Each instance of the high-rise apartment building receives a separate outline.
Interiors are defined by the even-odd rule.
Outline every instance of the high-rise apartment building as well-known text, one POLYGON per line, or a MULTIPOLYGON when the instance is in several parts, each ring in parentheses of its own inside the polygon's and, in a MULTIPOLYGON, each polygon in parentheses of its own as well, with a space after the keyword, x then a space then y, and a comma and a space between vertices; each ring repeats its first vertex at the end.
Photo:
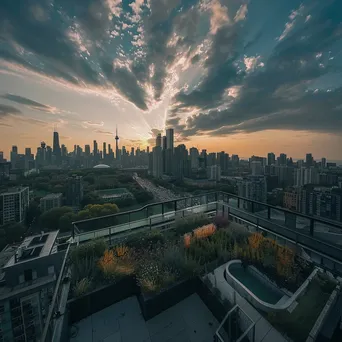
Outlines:
POLYGON ((300 211, 304 214, 317 216, 328 219, 342 222, 342 192, 338 189, 333 188, 329 187, 306 186, 301 192, 300 203, 300 211))
POLYGON ((300 188, 296 187, 292 188, 288 188, 284 193, 283 200, 283 206, 289 210, 298 211, 300 210, 300 188))
POLYGON ((309 154, 306 154, 306 167, 310 167, 313 166, 313 157, 311 153, 307 153, 309 154))
POLYGON ((22 222, 25 218, 26 211, 29 204, 29 187, 16 187, 0 193, 0 226, 4 225, 11 222, 22 222))
POLYGON ((16 250, 11 245, 1 252, 1 263, 0 314, 0 341, 17 342, 29 342, 40 341, 41 336, 48 314, 49 306, 52 299, 57 278, 62 266, 65 255, 65 250, 59 252, 56 243, 58 231, 39 235, 27 237, 16 250))
POLYGON ((326 158, 323 157, 321 160, 321 166, 322 168, 326 168, 327 164, 326 166, 327 162, 326 164, 326 158))
POLYGON ((83 183, 82 176, 78 176, 74 175, 75 176, 70 177, 67 179, 66 200, 67 205, 74 207, 80 207, 82 199, 83 199, 83 183))
POLYGON ((16 168, 16 165, 18 157, 18 150, 17 146, 13 145, 12 148, 10 155, 11 166, 13 170, 14 169, 16 168))
POLYGON ((207 167, 209 167, 213 166, 217 164, 216 161, 216 153, 209 153, 207 157, 207 167))
POLYGON ((231 159, 232 163, 232 167, 235 168, 239 167, 239 161, 240 163, 239 158, 239 156, 234 154, 234 156, 233 154, 231 159))
POLYGON ((62 193, 52 193, 45 196, 40 199, 40 208, 41 212, 44 212, 57 207, 61 207, 62 205, 62 193))
POLYGON ((223 151, 222 151, 218 153, 217 154, 217 165, 219 165, 221 169, 221 172, 225 172, 229 169, 228 168, 229 155, 223 151))
POLYGON ((259 161, 253 161, 252 160, 251 165, 252 176, 256 176, 263 175, 264 172, 263 169, 262 163, 259 161))
POLYGON ((278 160, 279 161, 279 165, 286 166, 287 164, 287 155, 283 153, 281 153, 278 160))
POLYGON ((190 155, 191 169, 198 169, 199 167, 199 152, 197 148, 193 147, 191 148, 190 149, 190 155))
POLYGON ((154 177, 159 178, 162 176, 163 172, 163 164, 162 151, 162 147, 160 146, 156 146, 153 148, 152 157, 152 173, 154 177))
MULTIPOLYGON (((237 182, 238 188, 238 195, 245 198, 260 202, 266 203, 267 199, 267 187, 266 178, 263 176, 249 176, 237 182)), ((242 205, 243 205, 244 209, 251 211, 259 211, 265 208, 261 205, 254 204, 252 207, 252 203, 247 201, 243 201, 242 205)))
POLYGON ((187 165, 188 153, 184 144, 182 144, 177 146, 174 150, 173 172, 173 175, 178 179, 183 179, 187 165))
POLYGON ((267 165, 274 165, 275 163, 275 154, 273 152, 269 152, 271 153, 268 153, 267 158, 267 165))
POLYGON ((221 179, 221 169, 219 165, 213 165, 211 166, 207 166, 207 176, 209 180, 218 181, 218 183, 221 179))

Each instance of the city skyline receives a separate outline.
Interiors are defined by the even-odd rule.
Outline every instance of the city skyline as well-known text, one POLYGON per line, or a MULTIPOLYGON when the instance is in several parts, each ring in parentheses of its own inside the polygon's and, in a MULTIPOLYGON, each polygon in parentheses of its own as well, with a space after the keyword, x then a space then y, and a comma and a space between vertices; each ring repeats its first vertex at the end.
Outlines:
MULTIPOLYGON (((61 149, 63 145, 67 148, 67 152, 70 153, 74 152, 76 147, 80 147, 83 153, 87 154, 87 148, 89 145, 90 151, 90 155, 94 155, 94 146, 95 142, 97 151, 103 153, 105 146, 107 154, 108 154, 110 146, 112 152, 115 152, 116 157, 116 142, 115 137, 121 140, 125 140, 118 136, 117 130, 112 140, 101 141, 91 140, 83 145, 70 143, 70 147, 60 140, 60 136, 58 131, 54 130, 51 143, 41 140, 38 146, 27 146, 21 149, 16 145, 12 145, 10 151, 1 151, 4 158, 10 161, 11 157, 11 152, 15 147, 18 154, 25 154, 28 149, 35 157, 39 148, 43 145, 51 148, 52 152, 56 157, 54 145, 54 141, 58 142, 57 146, 58 152, 56 153, 62 153, 61 149)), ((326 158, 326 155, 318 156, 308 151, 307 150, 303 156, 293 156, 285 151, 279 152, 279 153, 271 149, 264 154, 253 153, 249 156, 240 155, 232 151, 226 151, 222 149, 215 150, 211 150, 197 146, 193 146, 189 142, 179 143, 174 144, 174 147, 184 144, 187 150, 191 151, 194 148, 200 152, 205 149, 209 153, 218 153, 223 152, 228 153, 230 157, 233 155, 238 155, 240 159, 244 159, 247 160, 253 156, 258 156, 258 155, 267 159, 269 154, 274 154, 276 159, 279 156, 284 155, 288 158, 292 158, 294 161, 305 160, 305 158, 309 153, 316 161, 320 161, 323 157, 328 162, 340 162, 342 166, 342 160, 326 158)), ((138 149, 145 152, 148 148, 151 153, 154 146, 157 146, 159 138, 167 137, 167 133, 166 130, 162 136, 160 132, 150 144, 151 145, 142 146, 133 144, 129 146, 118 144, 118 150, 121 154, 124 146, 126 152, 127 151, 130 155, 132 148, 135 152, 138 149)))
POLYGON ((60 134, 59 139, 70 151, 75 143, 83 147, 95 139, 101 147, 103 142, 114 144, 116 124, 120 131, 120 146, 145 148, 152 145, 158 133, 170 127, 175 128, 175 146, 182 142, 189 148, 193 146, 210 151, 225 151, 247 157, 253 154, 265 156, 271 149, 277 154, 284 152, 296 159, 302 158, 309 151, 318 158, 324 157, 334 161, 342 160, 342 142, 341 25, 342 3, 337 0, 317 1, 319 0, 266 2, 223 0, 144 1, 90 0, 82 2, 59 0, 35 0, 31 2, 5 0, 0 3, 0 21, 7 24, 0 27, 3 48, 0 53, 0 148, 8 159, 11 145, 17 145, 20 151, 40 145, 45 140, 52 148, 51 134, 56 126, 60 134))

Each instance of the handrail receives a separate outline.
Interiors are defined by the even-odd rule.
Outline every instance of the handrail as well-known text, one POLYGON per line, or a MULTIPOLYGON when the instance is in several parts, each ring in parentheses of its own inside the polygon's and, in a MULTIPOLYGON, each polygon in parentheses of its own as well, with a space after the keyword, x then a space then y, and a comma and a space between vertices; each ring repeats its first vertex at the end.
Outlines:
MULTIPOLYGON (((292 229, 274 222, 272 222, 272 225, 295 234, 299 236, 301 236, 305 238, 309 238, 314 241, 325 245, 328 247, 332 247, 336 249, 341 250, 341 256, 342 254, 342 248, 336 245, 333 245, 323 240, 315 238, 314 236, 304 234, 299 231, 292 229)), ((267 221, 267 218, 264 218, 260 216, 258 216, 252 213, 242 211, 241 209, 237 208, 233 208, 234 210, 247 214, 251 216, 257 220, 257 224, 259 227, 260 223, 260 219, 263 220, 267 221)), ((235 213, 231 214, 234 215, 234 214, 235 213)))
POLYGON ((336 222, 326 219, 315 216, 311 216, 286 209, 287 208, 278 207, 265 203, 249 199, 235 194, 218 191, 213 191, 202 194, 193 196, 189 196, 175 199, 167 201, 152 203, 148 204, 140 208, 129 211, 101 216, 99 217, 76 221, 71 224, 76 225, 82 223, 89 222, 112 217, 117 217, 130 214, 136 213, 144 210, 148 208, 153 207, 164 204, 172 203, 184 200, 188 200, 190 198, 202 198, 205 196, 216 195, 228 196, 232 198, 252 203, 263 206, 267 208, 283 212, 291 215, 295 215, 299 217, 329 225, 342 230, 342 223, 336 222))
POLYGON ((49 310, 46 321, 43 331, 41 341, 43 342, 47 342, 47 340, 46 340, 49 327, 51 320, 55 307, 55 305, 59 290, 63 275, 64 275, 64 271, 66 262, 70 248, 70 244, 69 244, 65 254, 61 268, 55 288, 53 296, 49 310))

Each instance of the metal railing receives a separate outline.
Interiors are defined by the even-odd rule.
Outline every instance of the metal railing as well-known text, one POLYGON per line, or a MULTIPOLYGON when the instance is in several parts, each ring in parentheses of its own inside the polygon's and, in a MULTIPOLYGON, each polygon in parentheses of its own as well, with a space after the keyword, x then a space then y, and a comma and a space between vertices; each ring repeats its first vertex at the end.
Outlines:
POLYGON ((215 332, 216 340, 222 342, 241 342, 247 340, 250 342, 255 342, 255 322, 245 313, 243 309, 236 304, 226 315, 215 332))
POLYGON ((63 334, 67 334, 68 325, 68 321, 66 304, 69 292, 70 282, 70 270, 67 265, 67 261, 69 253, 70 247, 70 243, 66 251, 65 255, 58 278, 56 284, 54 292, 43 331, 40 341, 43 342, 57 342, 64 341, 63 334))
POLYGON ((321 253, 342 262, 342 224, 340 223, 306 215, 245 198, 232 194, 221 192, 212 192, 205 194, 146 205, 139 209, 127 212, 74 222, 73 235, 74 241, 80 242, 99 237, 108 237, 129 230, 153 227, 172 223, 180 213, 205 212, 209 210, 215 210, 220 211, 223 204, 229 208, 229 212, 252 223, 272 231, 308 248, 317 250, 321 253))

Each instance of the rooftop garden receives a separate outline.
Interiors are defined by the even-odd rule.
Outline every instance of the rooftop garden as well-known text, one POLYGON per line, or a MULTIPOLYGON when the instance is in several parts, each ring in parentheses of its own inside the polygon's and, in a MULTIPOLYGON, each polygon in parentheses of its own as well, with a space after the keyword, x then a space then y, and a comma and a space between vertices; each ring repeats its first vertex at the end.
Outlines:
MULTIPOLYGON (((307 278, 313 270, 313 265, 300 257, 296 250, 281 244, 271 238, 259 233, 251 233, 243 226, 229 222, 221 217, 209 218, 202 214, 198 214, 176 219, 174 229, 165 231, 155 230, 135 234, 125 238, 113 246, 108 246, 104 240, 95 240, 72 249, 70 255, 70 262, 72 270, 72 297, 76 298, 105 285, 115 283, 128 276, 134 276, 143 296, 148 297, 155 296, 181 282, 209 272, 230 260, 239 259, 246 265, 253 265, 272 280, 280 287, 295 292, 307 278)), ((303 336, 307 337, 309 332, 320 313, 336 284, 320 275, 314 279, 292 313, 287 311, 268 315, 267 319, 280 331, 289 335, 295 341, 302 341, 303 336)))

